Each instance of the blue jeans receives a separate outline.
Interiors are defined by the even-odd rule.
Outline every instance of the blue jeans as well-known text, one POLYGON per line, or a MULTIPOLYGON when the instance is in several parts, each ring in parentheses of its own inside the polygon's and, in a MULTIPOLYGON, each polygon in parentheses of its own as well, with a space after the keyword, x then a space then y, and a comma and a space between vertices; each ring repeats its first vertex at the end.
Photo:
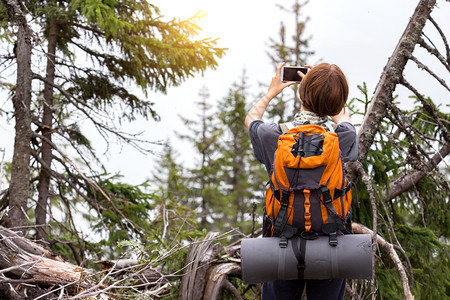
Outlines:
POLYGON ((308 300, 342 300, 345 292, 346 279, 330 279, 326 280, 278 280, 264 283, 262 289, 262 300, 300 300, 302 296, 303 292, 306 286, 306 295, 308 300))

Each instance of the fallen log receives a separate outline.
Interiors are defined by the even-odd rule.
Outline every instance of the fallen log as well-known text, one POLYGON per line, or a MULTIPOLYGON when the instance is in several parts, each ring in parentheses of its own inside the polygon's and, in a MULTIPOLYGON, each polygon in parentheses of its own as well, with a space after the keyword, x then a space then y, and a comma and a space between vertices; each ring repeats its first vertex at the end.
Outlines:
POLYGON ((86 284, 86 275, 90 274, 89 270, 73 264, 62 259, 36 243, 21 236, 15 232, 0 225, 0 274, 5 274, 12 278, 29 279, 39 280, 42 285, 47 281, 52 282, 48 285, 52 285, 54 281, 77 282, 80 284, 86 284))
POLYGON ((36 243, 23 237, 13 230, 0 226, 0 299, 46 299, 63 295, 72 299, 95 299, 100 296, 104 299, 109 299, 108 292, 120 289, 132 289, 144 295, 149 294, 153 295, 158 291, 162 293, 168 286, 169 280, 155 268, 148 264, 134 259, 122 259, 115 261, 102 260, 95 263, 103 265, 103 270, 99 272, 78 266, 64 260, 47 249, 36 243), (120 284, 128 280, 133 280, 133 285, 128 286, 120 284), (113 284, 108 283, 109 278, 115 278, 113 284))
POLYGON ((206 279, 206 285, 205 290, 203 295, 203 299, 220 299, 221 294, 223 290, 227 290, 231 292, 236 299, 243 299, 239 291, 229 280, 229 276, 241 277, 241 268, 240 264, 236 263, 229 262, 216 265, 210 268, 208 275, 206 279))
POLYGON ((48 289, 52 290, 56 286, 64 287, 59 290, 66 292, 75 293, 80 289, 83 289, 91 285, 88 278, 92 271, 73 264, 64 260, 38 244, 21 236, 16 232, 0 225, 0 295, 9 299, 34 299, 46 294, 48 289))

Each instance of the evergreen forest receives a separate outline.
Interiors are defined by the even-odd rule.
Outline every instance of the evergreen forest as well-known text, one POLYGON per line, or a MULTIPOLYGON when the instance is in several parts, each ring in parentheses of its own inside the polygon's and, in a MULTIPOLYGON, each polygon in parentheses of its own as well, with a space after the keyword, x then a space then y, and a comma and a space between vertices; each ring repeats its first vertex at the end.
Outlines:
MULTIPOLYGON (((245 66, 220 99, 212 99, 209 88, 204 87, 189 96, 195 116, 173 116, 184 125, 162 141, 148 140, 137 131, 127 132, 125 125, 144 120, 147 124, 172 121, 162 119, 151 96, 155 91, 162 94, 219 67, 228 50, 218 37, 199 38, 201 13, 186 19, 163 17, 169 14, 150 1, 120 0, 0 0, 0 91, 7 99, 0 99, 0 118, 5 119, 14 135, 12 158, 5 157, 6 138, 0 139, 0 299, 261 299, 261 284, 247 284, 243 282, 240 251, 242 239, 261 238, 265 194, 268 178, 266 168, 256 160, 244 121, 248 111, 266 91, 270 81, 256 82, 247 76, 245 66), (116 143, 133 148, 154 162, 151 175, 139 184, 129 184, 122 175, 112 172, 100 157, 104 154, 95 146, 97 137, 108 146, 116 143), (192 153, 188 164, 181 152, 192 153)), ((416 0, 417 5, 385 66, 374 90, 369 89, 363 77, 357 85, 358 95, 351 97, 346 106, 355 122, 360 148, 359 160, 346 163, 347 178, 353 183, 352 226, 354 234, 371 234, 373 269, 372 280, 347 279, 345 299, 450 299, 450 198, 450 116, 449 112, 450 72, 449 20, 434 18, 434 11, 450 10, 449 0, 416 0), (420 88, 411 80, 407 71, 413 68, 436 85, 420 88), (428 95, 435 90, 442 90, 445 99, 433 99, 428 95), (425 26, 434 32, 433 39, 424 31, 425 26)), ((278 36, 268 36, 266 42, 267 67, 274 70, 280 62, 300 66, 319 63, 311 58, 321 50, 312 48, 308 28, 310 20, 319 16, 303 14, 310 1, 290 0, 273 8, 286 12, 296 26, 287 26, 281 19, 278 36)), ((285 90, 272 101, 263 119, 268 122, 281 123, 291 120, 302 104, 294 86, 285 90)))

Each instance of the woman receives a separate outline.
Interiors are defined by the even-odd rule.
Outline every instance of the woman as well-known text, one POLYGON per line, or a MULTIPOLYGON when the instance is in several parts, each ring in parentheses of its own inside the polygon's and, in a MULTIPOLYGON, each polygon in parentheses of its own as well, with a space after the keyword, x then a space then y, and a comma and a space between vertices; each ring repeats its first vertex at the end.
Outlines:
MULTIPOLYGON (((303 78, 298 90, 302 103, 302 108, 295 116, 293 122, 294 126, 306 124, 316 124, 328 128, 328 116, 332 119, 335 124, 333 130, 337 134, 343 162, 357 159, 359 155, 359 145, 357 141, 356 131, 347 112, 344 107, 348 96, 348 85, 345 76, 338 66, 323 63, 315 67, 305 66, 310 69, 305 76, 301 71, 297 73, 303 78)), ((281 81, 281 70, 284 64, 279 65, 267 92, 249 111, 245 120, 245 125, 249 132, 255 156, 259 161, 265 165, 268 173, 270 175, 279 136, 284 132, 281 124, 265 123, 261 119, 270 101, 275 97, 285 88, 295 83, 281 81)), ((280 280, 263 283, 262 299, 300 299, 306 286, 307 300, 321 299, 343 299, 345 290, 345 278, 340 279, 320 280, 280 280)))

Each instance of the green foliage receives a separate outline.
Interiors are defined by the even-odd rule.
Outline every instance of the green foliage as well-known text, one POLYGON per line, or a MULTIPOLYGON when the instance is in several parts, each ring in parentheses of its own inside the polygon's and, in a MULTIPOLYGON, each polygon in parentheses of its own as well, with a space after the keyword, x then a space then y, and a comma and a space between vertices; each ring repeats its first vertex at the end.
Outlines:
POLYGON ((191 120, 181 117, 184 123, 189 130, 178 134, 181 139, 186 140, 193 145, 194 153, 194 166, 188 170, 188 179, 187 183, 190 190, 189 197, 190 207, 198 212, 200 220, 200 228, 205 228, 209 230, 220 230, 221 226, 221 221, 224 217, 224 210, 227 204, 223 202, 223 192, 220 187, 220 181, 219 176, 221 168, 220 156, 218 155, 219 139, 223 135, 223 131, 218 124, 215 114, 211 112, 212 106, 208 103, 209 93, 205 87, 199 93, 201 100, 196 103, 200 111, 196 120, 191 120))
MULTIPOLYGON (((220 144, 220 150, 222 170, 221 175, 224 197, 223 201, 227 203, 227 210, 225 213, 225 217, 228 223, 236 226, 245 233, 250 233, 252 228, 252 218, 255 218, 253 210, 253 206, 257 203, 262 204, 264 184, 267 175, 262 165, 254 159, 254 157, 249 136, 244 124, 245 117, 247 113, 247 90, 245 72, 244 72, 240 83, 234 83, 228 94, 223 100, 218 102, 220 126, 224 131, 224 135, 220 144)), ((262 215, 262 205, 259 205, 259 215, 262 215)))
MULTIPOLYGON (((391 200, 385 199, 389 192, 390 184, 400 177, 405 176, 422 168, 423 164, 427 162, 426 153, 431 153, 442 146, 444 140, 443 131, 439 129, 434 118, 421 102, 416 101, 414 106, 407 110, 399 110, 396 103, 390 108, 377 133, 376 139, 363 164, 365 171, 371 178, 377 194, 378 232, 392 243, 402 246, 411 265, 414 279, 414 295, 419 299, 448 299, 449 279, 449 249, 448 244, 450 223, 448 169, 433 170, 411 189, 391 200), (399 114, 409 117, 403 119, 413 130, 404 131, 399 118, 399 114)), ((377 285, 381 297, 387 299, 402 299, 402 283, 395 267, 389 257, 382 253, 376 264, 377 285)), ((357 186, 359 208, 355 200, 353 204, 353 220, 369 227, 373 227, 372 205, 365 185, 359 179, 357 186)), ((355 114, 365 114, 368 108, 369 98, 365 82, 359 89, 363 95, 362 99, 355 98, 350 101, 349 108, 355 114), (364 108, 358 111, 358 107, 364 108)), ((430 98, 425 98, 428 104, 435 109, 440 119, 447 121, 450 116, 439 111, 439 107, 435 106, 430 98)), ((450 123, 446 122, 446 129, 450 129, 450 123)), ((404 259, 400 251, 400 259, 404 259)))
POLYGON ((177 163, 176 158, 178 155, 168 141, 164 148, 163 154, 159 160, 154 172, 152 181, 155 189, 153 202, 155 209, 156 216, 154 216, 151 229, 153 233, 160 241, 166 245, 178 241, 181 228, 186 228, 187 231, 194 231, 197 225, 196 220, 195 206, 191 206, 190 200, 191 194, 185 173, 185 171, 181 165, 177 163))
POLYGON ((107 75, 95 72, 87 72, 86 77, 79 77, 78 75, 74 75, 72 80, 75 85, 67 89, 67 92, 73 96, 84 101, 92 109, 99 111, 114 111, 116 100, 120 99, 122 102, 120 106, 122 115, 117 116, 120 123, 124 118, 130 122, 136 120, 137 115, 143 116, 147 119, 150 115, 152 119, 159 120, 159 117, 152 107, 153 103, 149 101, 140 99, 136 96, 132 94, 125 88, 111 81, 107 75))
POLYGON ((403 246, 414 269, 414 292, 418 299, 449 299, 450 275, 450 261, 449 263, 450 248, 448 244, 441 242, 431 229, 424 227, 416 227, 401 225, 395 230, 402 246, 403 246))
MULTIPOLYGON (((279 33, 279 41, 269 37, 269 45, 270 51, 268 55, 275 69, 282 61, 288 65, 303 66, 308 64, 307 61, 308 57, 314 54, 314 51, 308 50, 311 37, 305 38, 305 29, 309 18, 302 18, 302 9, 308 4, 309 0, 306 0, 301 3, 297 0, 295 0, 291 7, 287 8, 282 5, 278 5, 280 9, 294 16, 295 24, 295 31, 290 35, 290 31, 286 29, 285 23, 281 21, 279 33), (292 37, 291 41, 287 40, 287 36, 292 37)), ((301 101, 297 91, 299 86, 295 85, 288 89, 272 100, 268 108, 267 112, 268 117, 276 122, 281 123, 290 121, 295 114, 301 109, 301 101), (288 91, 292 96, 286 95, 288 91)))
POLYGON ((154 195, 145 191, 148 187, 148 182, 145 182, 140 185, 130 185, 119 181, 120 177, 117 175, 111 176, 106 173, 95 178, 100 189, 92 186, 87 196, 95 199, 98 204, 97 216, 94 219, 85 213, 85 217, 92 222, 96 219, 99 218, 93 225, 93 230, 100 235, 106 233, 107 238, 102 240, 99 244, 109 247, 112 254, 117 255, 115 247, 118 241, 128 239, 145 239, 148 231, 151 229, 151 218, 150 214, 153 208, 151 202, 154 197, 154 195))

